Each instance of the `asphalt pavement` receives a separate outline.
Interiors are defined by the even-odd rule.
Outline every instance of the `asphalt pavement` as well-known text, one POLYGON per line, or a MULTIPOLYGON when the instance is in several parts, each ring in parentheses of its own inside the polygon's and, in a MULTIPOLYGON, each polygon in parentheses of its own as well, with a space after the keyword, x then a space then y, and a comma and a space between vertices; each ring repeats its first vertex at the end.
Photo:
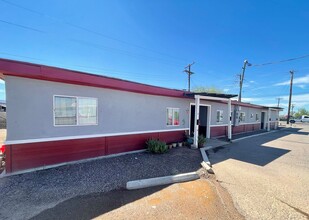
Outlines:
POLYGON ((248 219, 309 219, 309 141, 309 123, 305 124, 297 124, 279 131, 263 135, 242 140, 223 147, 208 151, 209 157, 218 180, 224 188, 226 188, 231 195, 238 211, 248 219))

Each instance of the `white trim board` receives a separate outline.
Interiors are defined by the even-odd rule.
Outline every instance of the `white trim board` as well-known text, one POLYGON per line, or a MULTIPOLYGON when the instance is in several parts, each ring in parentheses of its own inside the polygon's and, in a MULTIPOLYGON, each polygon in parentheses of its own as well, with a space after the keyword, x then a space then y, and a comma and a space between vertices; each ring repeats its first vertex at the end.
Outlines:
POLYGON ((224 127, 229 125, 227 124, 218 124, 214 125, 210 125, 210 127, 224 127))
POLYGON ((242 125, 255 124, 260 124, 262 122, 254 122, 250 123, 239 123, 238 127, 239 126, 242 125))
POLYGON ((61 137, 45 138, 31 139, 19 140, 5 141, 4 144, 7 145, 17 144, 36 143, 42 142, 57 141, 69 140, 80 139, 93 138, 104 137, 121 136, 125 135, 144 134, 150 133, 165 132, 171 132, 176 131, 189 130, 189 128, 180 128, 178 129, 170 129, 160 130, 140 131, 131 132, 113 133, 101 134, 89 135, 71 136, 61 137))
MULTIPOLYGON (((254 122, 250 123, 241 123, 235 127, 242 125, 256 124, 260 124, 262 122, 254 122)), ((228 124, 218 124, 214 125, 210 125, 210 127, 215 127, 228 126, 228 124)), ((232 125, 233 127, 233 124, 232 125)))

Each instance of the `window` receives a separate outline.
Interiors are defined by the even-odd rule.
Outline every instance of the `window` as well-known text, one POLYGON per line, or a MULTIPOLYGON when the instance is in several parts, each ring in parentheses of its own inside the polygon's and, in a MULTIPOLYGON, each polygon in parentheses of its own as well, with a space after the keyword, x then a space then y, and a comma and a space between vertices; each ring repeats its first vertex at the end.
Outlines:
POLYGON ((217 124, 218 122, 222 122, 223 120, 223 111, 221 110, 217 110, 217 115, 216 120, 217 124))
POLYGON ((256 121, 259 121, 259 115, 260 114, 256 113, 256 121))
POLYGON ((240 122, 244 122, 245 120, 245 113, 244 112, 240 112, 240 117, 239 115, 240 122))
POLYGON ((172 126, 178 126, 179 124, 179 108, 167 108, 167 122, 166 120, 167 125, 172 126))
POLYGON ((56 126, 77 125, 96 125, 98 117, 97 116, 97 99, 95 98, 73 97, 65 96, 54 96, 54 123, 56 126))
POLYGON ((250 115, 251 120, 252 118, 253 120, 253 116, 254 116, 252 112, 250 115))

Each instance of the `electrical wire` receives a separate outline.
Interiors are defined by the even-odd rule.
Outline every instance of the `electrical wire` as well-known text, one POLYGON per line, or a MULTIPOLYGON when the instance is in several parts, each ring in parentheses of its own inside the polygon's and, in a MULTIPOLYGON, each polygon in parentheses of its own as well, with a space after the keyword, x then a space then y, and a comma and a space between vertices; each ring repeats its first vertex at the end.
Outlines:
POLYGON ((30 27, 26 26, 11 22, 3 20, 0 20, 0 22, 10 25, 25 29, 41 33, 45 33, 44 31, 40 30, 30 27))
POLYGON ((164 53, 148 48, 135 44, 129 42, 113 37, 103 34, 99 32, 80 25, 72 23, 56 17, 47 15, 43 13, 15 3, 5 0, 0 0, 1 1, 5 3, 13 6, 27 11, 35 14, 64 24, 87 32, 93 34, 97 35, 101 37, 115 41, 132 46, 138 48, 145 50, 151 51, 151 52, 166 56, 177 60, 181 60, 187 62, 185 59, 173 56, 169 54, 164 53))
POLYGON ((277 64, 285 62, 288 62, 296 60, 303 59, 309 57, 309 54, 305 55, 298 57, 288 59, 277 61, 265 63, 259 64, 252 64, 251 67, 254 67, 263 66, 277 64))

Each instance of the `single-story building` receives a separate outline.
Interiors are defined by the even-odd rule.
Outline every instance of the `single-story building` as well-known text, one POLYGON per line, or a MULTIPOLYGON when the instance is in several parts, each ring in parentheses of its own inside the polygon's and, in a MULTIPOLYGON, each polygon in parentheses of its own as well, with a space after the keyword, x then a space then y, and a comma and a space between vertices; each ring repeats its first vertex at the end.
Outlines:
POLYGON ((35 168, 41 168, 56 164, 143 149, 147 139, 157 138, 168 143, 183 141, 186 133, 194 136, 194 146, 197 146, 198 134, 202 134, 208 138, 224 136, 231 140, 233 134, 263 129, 276 129, 278 125, 280 108, 273 108, 239 102, 230 100, 236 95, 219 94, 195 93, 159 87, 103 76, 48 66, 4 59, 0 59, 0 78, 5 80, 6 90, 7 122, 6 157, 6 172, 10 173, 35 168))

